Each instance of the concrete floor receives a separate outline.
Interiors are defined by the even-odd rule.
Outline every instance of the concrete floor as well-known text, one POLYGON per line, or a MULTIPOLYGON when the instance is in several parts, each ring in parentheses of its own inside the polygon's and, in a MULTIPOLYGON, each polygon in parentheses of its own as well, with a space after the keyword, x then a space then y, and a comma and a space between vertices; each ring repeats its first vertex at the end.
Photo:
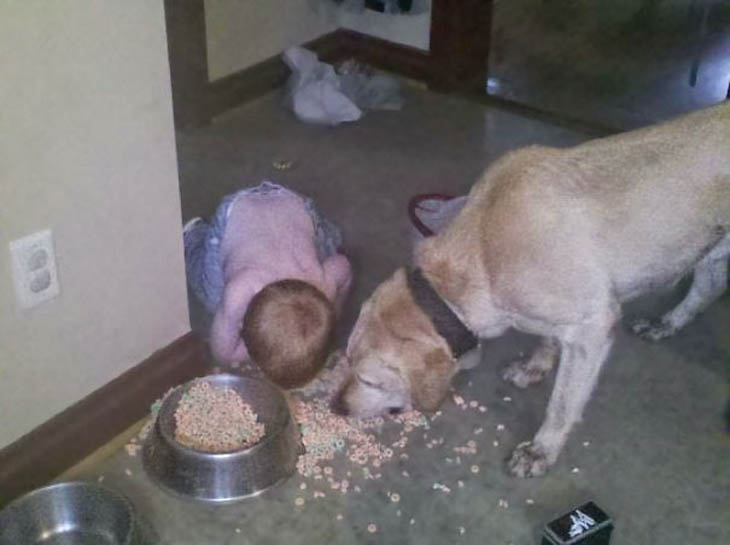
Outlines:
POLYGON ((635 128, 726 99, 730 80, 730 57, 727 53, 730 46, 730 3, 710 0, 511 0, 494 3, 488 89, 490 94, 575 118, 617 128, 635 128), (697 60, 696 83, 690 86, 690 75, 697 60), (702 12, 707 7, 707 20, 702 33, 702 12))
MULTIPOLYGON (((456 377, 456 391, 489 407, 487 414, 460 411, 450 399, 443 407, 443 416, 432 424, 430 437, 444 437, 444 446, 428 450, 418 433, 408 448, 410 459, 385 464, 380 481, 359 479, 353 468, 352 485, 360 485, 362 493, 335 494, 294 507, 302 478, 297 475, 264 496, 235 505, 216 507, 203 506, 168 496, 145 477, 139 457, 129 457, 119 446, 79 467, 73 476, 92 479, 104 474, 106 484, 124 491, 153 524, 165 545, 208 544, 414 543, 537 544, 544 523, 587 500, 594 500, 615 519, 615 545, 648 543, 708 545, 730 542, 730 439, 723 422, 730 372, 730 301, 728 295, 676 337, 660 344, 648 344, 622 330, 582 423, 575 428, 559 460, 546 477, 522 481, 506 475, 504 463, 514 445, 531 437, 541 421, 553 380, 521 392, 498 379, 502 365, 530 347, 534 339, 514 333, 492 342, 482 365, 456 377), (479 451, 459 465, 444 462, 453 447, 474 438, 479 451), (431 487, 436 480, 452 488, 450 495, 431 487), (397 505, 388 500, 387 491, 398 492, 402 499, 397 505), (379 527, 374 535, 365 529, 371 522, 379 527), (479 464, 479 474, 470 473, 469 464, 479 464), (484 427, 482 435, 472 434, 475 427, 484 427)), ((273 94, 227 114, 207 128, 179 133, 178 145, 184 218, 211 214, 222 195, 269 177, 312 196, 324 211, 343 227, 347 249, 354 261, 357 281, 342 324, 341 340, 352 325, 361 302, 394 268, 408 262, 411 242, 405 208, 408 197, 421 191, 466 192, 483 168, 508 149, 536 142, 565 146, 585 140, 582 134, 455 98, 440 96, 410 87, 404 111, 371 114, 355 124, 333 129, 302 125, 279 106, 279 95, 273 94), (294 168, 279 173, 272 166, 272 160, 293 160, 294 168)), ((678 296, 673 292, 638 302, 626 312, 658 312, 678 296)), ((204 331, 208 320, 196 301, 190 302, 193 326, 204 331)))

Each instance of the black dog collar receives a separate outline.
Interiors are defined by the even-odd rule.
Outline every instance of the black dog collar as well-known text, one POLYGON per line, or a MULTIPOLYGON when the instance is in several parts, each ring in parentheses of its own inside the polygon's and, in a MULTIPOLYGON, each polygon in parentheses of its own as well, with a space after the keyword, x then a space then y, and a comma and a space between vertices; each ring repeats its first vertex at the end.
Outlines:
POLYGON ((464 354, 475 348, 478 344, 478 339, 463 323, 438 294, 424 276, 421 268, 416 268, 407 275, 408 283, 412 296, 419 307, 430 319, 439 335, 445 339, 451 350, 453 357, 457 359, 464 354))

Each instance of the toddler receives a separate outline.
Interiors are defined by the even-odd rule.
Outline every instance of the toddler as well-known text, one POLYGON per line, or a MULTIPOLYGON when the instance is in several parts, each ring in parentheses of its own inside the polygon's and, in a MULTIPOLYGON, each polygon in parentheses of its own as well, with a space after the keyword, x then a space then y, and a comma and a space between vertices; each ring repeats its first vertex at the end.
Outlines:
POLYGON ((241 190, 223 199, 210 223, 197 218, 188 222, 184 229, 186 271, 190 286, 214 317, 210 334, 210 345, 214 357, 222 363, 235 364, 249 359, 255 362, 274 383, 286 389, 301 387, 314 378, 324 365, 334 329, 336 314, 340 311, 351 284, 352 275, 349 260, 340 253, 341 235, 337 227, 321 215, 312 201, 278 184, 264 182, 258 186, 241 190))

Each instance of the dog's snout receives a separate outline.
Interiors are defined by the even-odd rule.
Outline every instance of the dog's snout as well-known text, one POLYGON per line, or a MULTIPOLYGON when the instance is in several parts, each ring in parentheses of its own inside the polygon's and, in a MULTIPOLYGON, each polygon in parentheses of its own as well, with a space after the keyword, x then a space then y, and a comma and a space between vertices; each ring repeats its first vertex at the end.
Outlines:
POLYGON ((401 407, 391 407, 388 409, 388 413, 391 415, 398 415, 402 413, 403 412, 403 408, 401 407))
POLYGON ((342 416, 348 416, 349 412, 348 408, 344 400, 344 397, 340 391, 333 399, 330 404, 330 410, 335 414, 342 416))

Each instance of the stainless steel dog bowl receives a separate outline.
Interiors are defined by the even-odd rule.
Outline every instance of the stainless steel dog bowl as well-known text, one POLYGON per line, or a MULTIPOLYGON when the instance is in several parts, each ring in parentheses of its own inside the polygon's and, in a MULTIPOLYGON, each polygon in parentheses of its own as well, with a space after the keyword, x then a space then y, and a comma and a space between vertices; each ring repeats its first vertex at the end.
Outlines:
POLYGON ((143 450, 143 465, 149 476, 165 489, 174 493, 201 501, 222 503, 235 501, 258 494, 289 477, 295 470, 300 445, 299 434, 281 390, 261 378, 220 374, 198 379, 207 381, 214 387, 228 387, 234 390, 251 406, 265 426, 265 436, 259 443, 242 450, 224 453, 209 453, 183 446, 175 440, 175 423, 174 414, 181 396, 196 382, 192 381, 179 387, 168 396, 163 403, 152 431, 145 442, 143 450))
POLYGON ((121 495, 105 487, 85 482, 64 482, 35 490, 10 503, 0 514, 0 545, 141 545, 145 542, 133 507, 129 501, 121 495))

